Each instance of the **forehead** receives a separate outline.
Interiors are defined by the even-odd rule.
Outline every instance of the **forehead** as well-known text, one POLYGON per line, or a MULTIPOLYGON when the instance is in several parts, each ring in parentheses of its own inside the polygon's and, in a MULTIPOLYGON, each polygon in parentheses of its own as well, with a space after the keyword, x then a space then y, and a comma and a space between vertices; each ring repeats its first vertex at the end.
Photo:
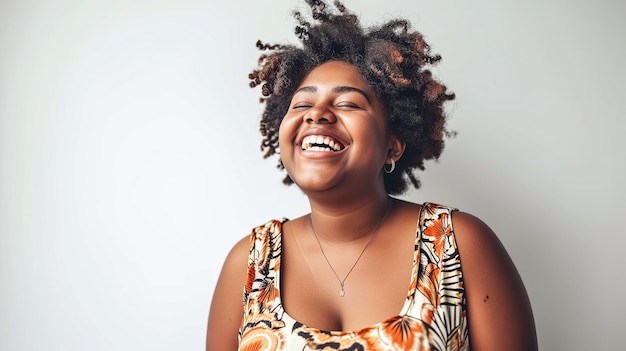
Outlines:
POLYGON ((329 85, 334 86, 351 86, 359 88, 363 90, 371 90, 368 84, 356 67, 346 62, 340 61, 329 61, 318 66, 311 71, 305 78, 300 85, 300 87, 307 86, 329 85))

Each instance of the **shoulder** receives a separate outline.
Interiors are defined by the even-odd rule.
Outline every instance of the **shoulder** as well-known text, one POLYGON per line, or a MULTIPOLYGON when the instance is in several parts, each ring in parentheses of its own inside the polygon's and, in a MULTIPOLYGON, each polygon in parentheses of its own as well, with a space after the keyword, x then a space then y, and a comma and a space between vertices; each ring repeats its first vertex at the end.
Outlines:
POLYGON ((461 261, 468 308, 470 338, 473 350, 493 350, 497 349, 516 350, 537 350, 535 327, 530 304, 525 288, 514 264, 504 247, 492 229, 480 219, 470 214, 455 210, 452 214, 452 223, 461 261))
POLYGON ((250 236, 246 236, 238 241, 231 249, 226 258, 223 265, 214 291, 210 309, 207 330, 206 350, 236 350, 238 342, 238 330, 243 312, 243 290, 247 269, 248 256, 250 243, 250 236))
POLYGON ((209 319, 207 327, 207 331, 206 350, 237 350, 238 334, 239 326, 243 312, 243 289, 246 275, 250 242, 249 236, 246 236, 236 243, 227 255, 225 260, 214 290, 209 313, 209 319))
POLYGON ((471 273, 476 268, 489 271, 501 268, 507 270, 515 270, 515 267, 506 250, 494 232, 487 224, 477 217, 471 214, 460 211, 453 211, 451 217, 453 228, 463 264, 465 274, 471 273))
POLYGON ((218 289, 223 285, 232 281, 234 285, 238 287, 240 293, 245 280, 249 258, 252 249, 260 242, 270 241, 281 233, 283 224, 288 220, 284 218, 280 220, 273 219, 266 222, 253 228, 250 233, 239 240, 231 249, 227 255, 222 268, 216 289, 218 289))
POLYGON ((257 242, 271 238, 273 234, 280 231, 280 227, 284 220, 271 220, 263 224, 253 228, 250 234, 243 237, 233 246, 227 255, 222 267, 214 292, 209 313, 207 332, 207 350, 236 350, 238 342, 238 331, 243 313, 243 296, 248 276, 248 264, 251 250, 257 242))
MULTIPOLYGON (((250 234, 245 236, 234 245, 226 257, 222 270, 228 273, 247 272, 247 268, 251 252, 259 243, 262 247, 269 243, 274 242, 276 237, 282 233, 282 226, 288 220, 284 218, 282 220, 274 219, 268 221, 261 225, 257 226, 252 229, 250 234)), ((243 279, 246 275, 232 275, 228 274, 227 277, 238 277, 243 279)), ((245 280, 241 280, 239 286, 240 289, 245 280)))

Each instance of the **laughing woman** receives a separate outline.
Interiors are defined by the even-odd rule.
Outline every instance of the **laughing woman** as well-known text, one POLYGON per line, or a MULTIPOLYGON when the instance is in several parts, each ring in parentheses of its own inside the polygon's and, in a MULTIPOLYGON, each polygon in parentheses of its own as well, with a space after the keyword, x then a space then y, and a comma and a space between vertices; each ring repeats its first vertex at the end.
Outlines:
POLYGON ((296 31, 302 46, 256 44, 263 51, 258 68, 250 74, 252 87, 260 86, 265 108, 260 125, 266 157, 279 153, 281 167, 287 172, 285 183, 295 183, 308 197, 311 212, 293 220, 272 220, 255 228, 231 250, 224 264, 214 294, 208 320, 207 351, 262 350, 536 350, 537 344, 531 307, 522 282, 508 254, 490 228, 477 218, 451 207, 430 203, 414 204, 390 196, 402 194, 409 185, 420 187, 414 171, 424 169, 424 161, 440 157, 447 134, 443 104, 455 97, 446 87, 432 77, 427 67, 440 61, 419 33, 410 29, 408 21, 397 19, 375 28, 362 28, 357 17, 337 1, 333 7, 321 1, 307 0, 312 13, 312 21, 296 11, 296 31))

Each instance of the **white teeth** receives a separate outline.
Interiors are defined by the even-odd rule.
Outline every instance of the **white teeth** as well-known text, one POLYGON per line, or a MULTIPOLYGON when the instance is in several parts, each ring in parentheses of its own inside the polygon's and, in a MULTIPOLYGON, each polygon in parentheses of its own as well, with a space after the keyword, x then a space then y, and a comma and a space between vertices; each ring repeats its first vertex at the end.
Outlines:
POLYGON ((338 151, 342 149, 342 144, 334 140, 327 136, 315 135, 304 137, 301 146, 302 150, 321 151, 338 151))

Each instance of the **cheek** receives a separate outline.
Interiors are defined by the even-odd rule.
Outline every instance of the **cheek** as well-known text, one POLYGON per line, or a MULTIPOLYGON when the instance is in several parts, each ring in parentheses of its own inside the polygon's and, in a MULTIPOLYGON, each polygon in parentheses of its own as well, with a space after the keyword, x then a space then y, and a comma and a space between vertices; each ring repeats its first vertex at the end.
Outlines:
POLYGON ((282 145, 287 144, 286 136, 287 134, 287 130, 286 132, 287 127, 285 125, 284 120, 282 121, 279 127, 278 134, 278 138, 279 146, 284 146, 282 145))
POLYGON ((383 140, 387 138, 387 130, 386 125, 375 120, 371 117, 368 117, 371 119, 366 122, 359 120, 350 121, 345 124, 347 129, 349 129, 353 135, 353 138, 357 139, 366 140, 372 144, 378 144, 383 140))
POLYGON ((375 163, 386 160, 389 148, 389 140, 386 128, 381 124, 372 122, 365 124, 360 124, 352 128, 353 132, 353 137, 356 143, 358 141, 359 146, 358 147, 359 151, 376 161, 375 163))
POLYGON ((298 125, 295 123, 294 118, 290 118, 285 116, 282 120, 278 130, 279 144, 286 144, 284 143, 292 144, 297 132, 298 125))

